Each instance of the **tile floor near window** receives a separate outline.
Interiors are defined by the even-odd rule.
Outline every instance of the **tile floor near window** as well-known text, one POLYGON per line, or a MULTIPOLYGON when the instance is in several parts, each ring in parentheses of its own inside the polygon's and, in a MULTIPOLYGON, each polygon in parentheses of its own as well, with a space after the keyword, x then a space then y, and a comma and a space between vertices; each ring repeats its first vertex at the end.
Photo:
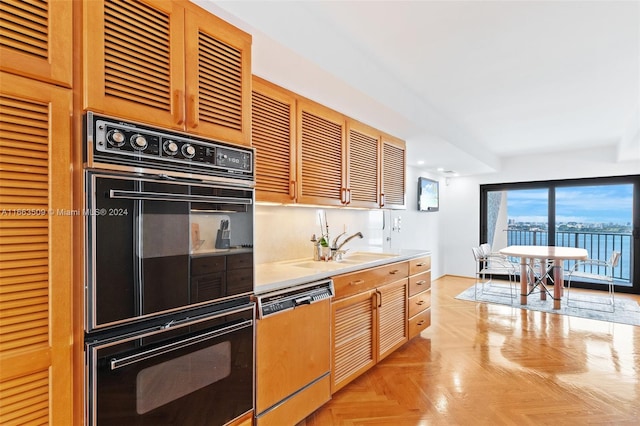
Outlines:
MULTIPOLYGON (((507 306, 482 304, 454 299, 456 295, 474 283, 472 279, 445 277, 433 282, 432 326, 382 362, 333 396, 332 400, 299 424, 308 426, 351 425, 599 425, 637 425, 640 417, 640 327, 524 310, 507 306)), ((640 297, 616 294, 616 297, 628 297, 640 302, 640 297)))

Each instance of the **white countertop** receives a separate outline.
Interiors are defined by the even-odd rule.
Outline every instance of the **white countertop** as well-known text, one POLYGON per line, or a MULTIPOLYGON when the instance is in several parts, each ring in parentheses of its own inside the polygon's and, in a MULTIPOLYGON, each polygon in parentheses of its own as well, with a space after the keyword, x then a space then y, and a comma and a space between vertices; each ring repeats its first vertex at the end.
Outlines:
MULTIPOLYGON (((346 273, 406 260, 431 254, 430 250, 402 250, 396 253, 382 253, 378 249, 377 253, 384 254, 384 258, 356 263, 349 262, 349 253, 344 255, 344 262, 334 261, 325 262, 321 261, 314 261, 310 258, 306 258, 286 261, 260 264, 255 265, 255 286, 254 291, 257 295, 311 282, 346 273), (295 264, 305 263, 304 267, 295 264)), ((376 250, 367 250, 366 253, 376 253, 376 250)))

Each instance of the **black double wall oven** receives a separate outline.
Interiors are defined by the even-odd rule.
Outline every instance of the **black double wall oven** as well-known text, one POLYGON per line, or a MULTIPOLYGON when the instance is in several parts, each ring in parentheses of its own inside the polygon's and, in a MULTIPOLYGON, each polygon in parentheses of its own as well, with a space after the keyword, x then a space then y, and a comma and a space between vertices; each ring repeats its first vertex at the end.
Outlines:
POLYGON ((255 308, 251 297, 253 292, 254 166, 252 149, 201 138, 88 112, 85 118, 85 273, 86 424, 94 425, 222 425, 253 410, 255 308))

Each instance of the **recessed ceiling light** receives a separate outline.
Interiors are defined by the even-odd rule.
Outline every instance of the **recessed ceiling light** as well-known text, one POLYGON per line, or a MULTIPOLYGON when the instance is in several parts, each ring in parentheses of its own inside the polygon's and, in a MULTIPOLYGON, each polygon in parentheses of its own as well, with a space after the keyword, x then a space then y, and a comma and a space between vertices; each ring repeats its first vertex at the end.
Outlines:
POLYGON ((418 160, 417 163, 419 165, 423 165, 425 163, 424 160, 418 160))
POLYGON ((439 172, 443 172, 444 170, 444 168, 442 167, 438 167, 437 170, 439 172))

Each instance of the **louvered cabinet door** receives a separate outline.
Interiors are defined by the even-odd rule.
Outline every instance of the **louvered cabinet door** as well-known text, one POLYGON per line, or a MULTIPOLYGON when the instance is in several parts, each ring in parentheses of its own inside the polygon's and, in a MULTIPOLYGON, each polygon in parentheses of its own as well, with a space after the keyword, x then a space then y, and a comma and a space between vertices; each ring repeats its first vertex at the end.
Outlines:
POLYGON ((375 323, 375 300, 373 291, 367 291, 332 303, 333 344, 331 380, 332 393, 336 392, 368 369, 375 365, 376 361, 375 343, 377 338, 375 323))
POLYGON ((375 208, 379 206, 379 199, 380 187, 379 183, 380 157, 380 134, 375 129, 350 119, 347 123, 347 167, 346 204, 355 207, 375 208))
POLYGON ((345 167, 343 154, 346 150, 345 137, 345 117, 339 113, 308 100, 299 99, 297 106, 297 135, 298 149, 297 158, 299 166, 297 173, 297 199, 299 203, 308 204, 335 205, 342 205, 346 202, 345 167))
POLYGON ((408 341, 408 328, 407 324, 408 316, 407 302, 408 282, 408 278, 403 279, 377 288, 378 296, 378 306, 377 311, 378 333, 377 352, 378 362, 403 344, 408 341))
POLYGON ((71 234, 72 230, 71 148, 71 90, 6 73, 0 73, 0 424, 72 424, 72 284, 71 279, 72 261, 71 234))
POLYGON ((405 199, 406 185, 405 175, 406 165, 406 155, 405 142, 401 140, 387 135, 383 135, 382 142, 382 196, 381 207, 386 208, 396 208, 401 209, 406 207, 405 199))
POLYGON ((251 145, 251 36, 193 4, 186 12, 186 131, 225 141, 247 145, 251 145))
POLYGON ((72 13, 73 1, 3 0, 0 4, 0 69, 9 72, 61 85, 67 87, 71 87, 72 81, 72 13))
POLYGON ((256 200, 270 202, 290 203, 295 201, 295 173, 296 169, 295 152, 295 95, 254 76, 253 80, 252 103, 252 145, 256 150, 256 200))
POLYGON ((128 119, 180 130, 184 129, 186 119, 185 104, 184 55, 184 8, 173 1, 142 0, 133 2, 128 0, 85 0, 83 4, 84 68, 84 108, 128 119))

